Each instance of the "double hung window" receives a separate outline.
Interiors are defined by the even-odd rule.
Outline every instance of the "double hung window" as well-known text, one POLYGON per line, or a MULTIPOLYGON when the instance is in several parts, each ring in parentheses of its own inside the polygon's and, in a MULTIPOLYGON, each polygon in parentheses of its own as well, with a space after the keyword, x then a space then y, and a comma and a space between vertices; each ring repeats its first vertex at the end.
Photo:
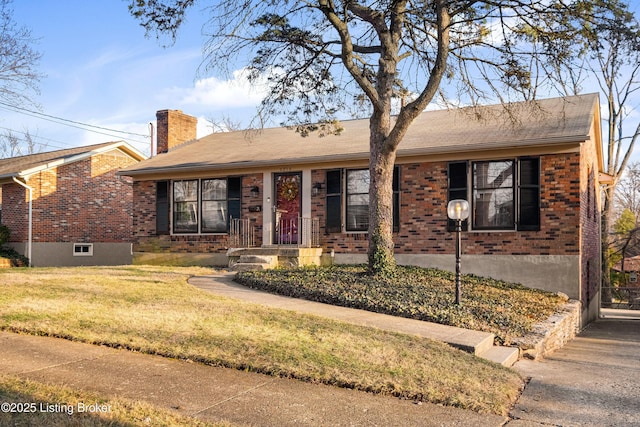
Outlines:
POLYGON ((346 229, 349 231, 368 231, 369 219, 368 215, 369 209, 369 171, 365 169, 363 170, 346 170, 346 229))
POLYGON ((461 199, 470 201, 471 209, 471 228, 475 230, 540 230, 540 171, 539 158, 521 158, 491 161, 463 162, 456 162, 448 164, 448 200, 461 199))
POLYGON ((173 181, 173 202, 172 206, 173 224, 173 232, 194 234, 203 233, 224 233, 228 231, 230 218, 240 218, 241 182, 240 178, 201 179, 173 181))
POLYGON ((173 181, 173 231, 176 233, 198 233, 198 220, 199 216, 198 209, 198 180, 187 180, 183 181, 173 181))
POLYGON ((473 197, 472 201, 473 211, 472 221, 474 229, 513 229, 515 225, 514 161, 510 160, 500 161, 473 162, 473 197))
MULTIPOLYGON (((355 169, 343 170, 339 169, 327 171, 326 175, 327 189, 327 196, 326 203, 327 211, 326 232, 341 232, 344 224, 344 230, 350 232, 367 232, 369 227, 369 187, 370 177, 368 169, 355 169), (342 205, 344 199, 344 212, 342 205), (343 222, 343 211, 345 221, 343 222)), ((393 175, 393 225, 394 231, 399 231, 400 192, 399 187, 399 167, 395 167, 393 175)))

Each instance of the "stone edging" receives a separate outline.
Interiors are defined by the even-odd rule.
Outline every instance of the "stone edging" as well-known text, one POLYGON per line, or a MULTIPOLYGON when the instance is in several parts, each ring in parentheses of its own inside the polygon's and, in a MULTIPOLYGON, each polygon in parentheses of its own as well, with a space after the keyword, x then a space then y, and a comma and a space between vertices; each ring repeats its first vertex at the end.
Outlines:
POLYGON ((532 332, 523 337, 514 339, 512 343, 518 346, 520 350, 520 357, 535 360, 539 360, 556 350, 562 347, 569 341, 575 337, 579 331, 581 307, 580 301, 569 300, 547 319, 535 325, 532 332))

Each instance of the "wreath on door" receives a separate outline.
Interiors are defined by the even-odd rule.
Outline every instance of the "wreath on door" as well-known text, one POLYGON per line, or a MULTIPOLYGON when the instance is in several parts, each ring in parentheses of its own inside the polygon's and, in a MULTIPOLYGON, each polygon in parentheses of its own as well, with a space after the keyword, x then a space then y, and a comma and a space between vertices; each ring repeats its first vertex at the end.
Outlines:
POLYGON ((280 186, 280 197, 285 200, 290 201, 294 200, 298 195, 299 188, 296 178, 286 179, 280 186))

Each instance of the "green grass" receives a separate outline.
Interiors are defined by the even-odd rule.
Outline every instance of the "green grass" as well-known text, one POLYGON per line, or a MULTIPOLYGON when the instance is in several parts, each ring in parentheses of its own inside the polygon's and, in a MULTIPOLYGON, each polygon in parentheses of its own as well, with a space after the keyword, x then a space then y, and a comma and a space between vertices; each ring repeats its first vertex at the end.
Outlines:
POLYGON ((90 427, 119 427, 152 426, 174 427, 187 425, 197 427, 232 427, 229 422, 212 423, 200 421, 190 417, 182 416, 168 410, 158 408, 146 403, 119 398, 106 398, 95 393, 81 392, 65 387, 48 385, 11 376, 0 376, 0 403, 12 405, 7 408, 14 411, 0 411, 0 425, 5 426, 90 427))
POLYGON ((213 295, 186 284, 188 276, 212 274, 211 270, 196 268, 131 267, 111 267, 8 269, 0 272, 0 329, 66 338, 83 342, 123 348, 214 365, 327 384, 470 409, 484 413, 505 414, 518 395, 523 382, 516 372, 431 340, 382 331, 288 311, 271 309, 213 295))
POLYGON ((510 344, 513 338, 523 336, 532 330, 533 326, 553 314, 566 299, 552 293, 532 289, 516 284, 468 275, 462 276, 462 304, 455 306, 455 274, 441 270, 399 266, 394 273, 373 277, 366 273, 366 266, 334 266, 330 268, 306 268, 290 270, 279 269, 238 273, 237 281, 247 286, 279 294, 337 305, 428 321, 470 329, 494 333, 499 344, 510 344))

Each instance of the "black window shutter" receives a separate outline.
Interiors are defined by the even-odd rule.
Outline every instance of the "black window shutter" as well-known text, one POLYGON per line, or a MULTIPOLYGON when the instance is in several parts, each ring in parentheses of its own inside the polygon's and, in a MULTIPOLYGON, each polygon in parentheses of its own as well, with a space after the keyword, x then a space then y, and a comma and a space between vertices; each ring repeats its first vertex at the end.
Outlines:
MULTIPOLYGON (((468 171, 468 165, 466 161, 464 162, 453 162, 448 164, 448 196, 447 203, 452 200, 457 200, 459 199, 468 201, 468 179, 467 175, 468 171)), ((455 231, 456 224, 454 220, 448 219, 447 227, 448 231, 455 231)), ((464 220, 461 227, 465 230, 468 226, 468 220, 464 220)), ((447 206, 444 206, 445 216, 447 206)))
POLYGON ((395 165, 393 175, 393 232, 400 232, 400 167, 395 165))
POLYGON ((241 217, 241 181, 242 181, 241 177, 229 177, 227 184, 228 212, 229 218, 227 218, 227 228, 228 230, 231 223, 231 218, 235 218, 237 219, 241 217))
POLYGON ((326 200, 326 216, 325 233, 338 233, 342 231, 342 220, 341 216, 342 196, 342 172, 339 168, 338 170, 330 170, 326 172, 326 187, 327 191, 326 200))
POLYGON ((160 235, 163 234, 169 234, 169 188, 168 181, 158 181, 156 184, 156 234, 160 235))
POLYGON ((517 227, 518 231, 536 231, 540 230, 540 158, 521 158, 519 161, 519 182, 518 189, 519 193, 518 202, 519 204, 518 209, 519 215, 517 227))

